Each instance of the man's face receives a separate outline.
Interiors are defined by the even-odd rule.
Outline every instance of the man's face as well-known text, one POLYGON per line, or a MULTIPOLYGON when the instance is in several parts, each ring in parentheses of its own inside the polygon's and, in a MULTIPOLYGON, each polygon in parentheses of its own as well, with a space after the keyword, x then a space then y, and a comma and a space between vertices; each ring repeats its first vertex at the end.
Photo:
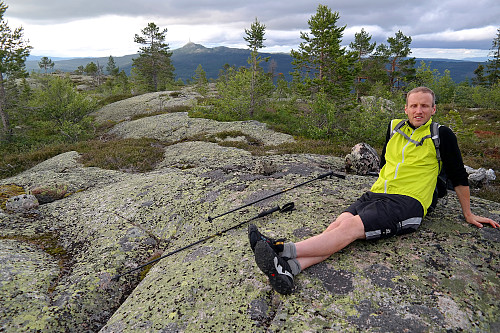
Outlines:
POLYGON ((417 92, 411 94, 408 98, 408 102, 405 106, 405 112, 407 115, 410 123, 416 128, 428 122, 432 115, 434 115, 436 111, 436 107, 432 105, 433 100, 431 94, 423 92, 417 92))

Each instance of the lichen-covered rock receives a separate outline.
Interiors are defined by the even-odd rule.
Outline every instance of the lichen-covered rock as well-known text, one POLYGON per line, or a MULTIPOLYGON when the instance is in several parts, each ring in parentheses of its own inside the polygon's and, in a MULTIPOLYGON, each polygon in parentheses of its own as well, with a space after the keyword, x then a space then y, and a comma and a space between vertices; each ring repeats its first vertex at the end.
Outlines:
POLYGON ((6 203, 9 198, 20 195, 26 193, 23 187, 15 184, 2 184, 4 185, 0 185, 0 209, 6 209, 6 203))
POLYGON ((56 184, 52 185, 38 186, 31 190, 31 194, 35 196, 40 204, 50 203, 56 200, 62 199, 67 193, 68 186, 64 184, 56 184))
POLYGON ((117 124, 109 133, 124 138, 140 138, 145 137, 170 142, 176 142, 201 135, 208 136, 223 132, 240 132, 261 142, 265 145, 276 145, 295 141, 291 135, 275 132, 267 128, 266 124, 251 120, 247 121, 219 122, 210 119, 194 118, 189 118, 187 112, 179 112, 175 113, 162 114, 150 117, 143 118, 132 121, 128 121, 117 124), (162 127, 157 125, 162 123, 162 127))
MULTIPOLYGON (((83 167, 76 152, 61 154, 17 176, 0 180, 0 184, 16 184, 26 189, 41 184, 67 184, 70 195, 40 206, 36 215, 0 214, 0 330, 4 332, 36 331, 47 332, 272 332, 282 331, 303 332, 331 331, 342 332, 419 332, 498 331, 500 253, 500 231, 487 227, 479 229, 466 223, 460 215, 460 206, 455 194, 450 192, 447 206, 439 205, 415 233, 374 242, 358 241, 296 277, 297 290, 290 297, 276 294, 255 264, 248 240, 246 225, 263 210, 293 202, 296 208, 293 212, 273 214, 253 221, 268 236, 297 241, 322 232, 343 209, 371 187, 375 178, 349 174, 346 179, 323 178, 217 218, 221 214, 305 182, 332 170, 343 170, 345 161, 341 158, 310 154, 255 156, 241 149, 222 147, 214 143, 195 141, 166 146, 164 159, 152 172, 137 174, 83 167), (114 281, 112 277, 138 267, 160 254, 166 256, 154 265, 125 275, 114 281), (206 237, 206 241, 168 255, 206 237), (244 226, 220 233, 242 222, 244 226)), ((157 128, 138 120, 123 123, 143 126, 137 133, 155 132, 161 138, 174 141, 200 131, 205 125, 213 134, 228 130, 227 124, 205 123, 192 132, 191 119, 181 115, 154 119, 157 128), (179 125, 175 130, 170 121, 179 125)), ((500 220, 500 204, 472 197, 473 212, 500 220)), ((261 125, 249 123, 264 136, 272 137, 261 125)), ((115 129, 121 136, 128 133, 119 124, 115 129)), ((256 139, 257 134, 238 129, 256 139)))
POLYGON ((490 182, 491 181, 495 181, 496 177, 494 170, 490 169, 486 170, 485 168, 474 169, 470 167, 466 166, 466 170, 468 174, 468 177, 470 185, 474 187, 479 188, 490 182))
POLYGON ((51 305, 50 289, 60 272, 57 261, 51 256, 43 251, 23 242, 12 239, 0 239, 0 298, 1 302, 0 313, 0 327, 2 331, 13 332, 43 331, 57 319, 51 314, 46 311, 51 305))
POLYGON ((202 96, 191 87, 186 87, 179 91, 166 91, 147 93, 113 103, 105 106, 93 113, 95 120, 100 124, 108 122, 120 122, 125 120, 129 120, 135 116, 158 113, 163 111, 166 112, 170 109, 181 106, 191 106, 196 105, 196 100, 202 96))
POLYGON ((380 161, 378 154, 375 149, 366 143, 357 143, 352 149, 350 154, 346 155, 345 160, 345 167, 347 171, 352 171, 359 175, 366 175, 370 173, 378 173, 379 169, 380 161))
POLYGON ((34 195, 28 194, 24 194, 15 196, 8 199, 6 203, 6 210, 9 211, 19 213, 27 213, 31 212, 39 207, 39 203, 37 199, 34 195))

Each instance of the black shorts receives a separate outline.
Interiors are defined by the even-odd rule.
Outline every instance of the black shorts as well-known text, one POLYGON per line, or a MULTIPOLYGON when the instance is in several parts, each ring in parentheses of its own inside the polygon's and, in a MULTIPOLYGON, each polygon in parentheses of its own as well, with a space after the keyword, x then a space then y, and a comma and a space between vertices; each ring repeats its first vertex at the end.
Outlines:
POLYGON ((419 201, 411 197, 403 195, 366 192, 354 203, 344 211, 355 215, 359 215, 364 225, 366 239, 374 239, 407 233, 417 230, 422 220, 424 213, 422 206, 419 201))

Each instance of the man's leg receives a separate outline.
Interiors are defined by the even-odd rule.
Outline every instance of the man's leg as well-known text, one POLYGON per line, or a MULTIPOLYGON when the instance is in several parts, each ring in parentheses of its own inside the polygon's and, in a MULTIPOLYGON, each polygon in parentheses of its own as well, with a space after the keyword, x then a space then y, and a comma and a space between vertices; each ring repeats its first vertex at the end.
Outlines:
POLYGON ((353 217, 353 214, 352 214, 348 212, 344 212, 337 217, 335 221, 330 224, 324 231, 325 232, 327 232, 339 226, 342 221, 353 217))
POLYGON ((322 233, 302 241, 295 244, 297 256, 296 258, 302 269, 309 267, 324 260, 334 253, 342 249, 357 239, 366 239, 363 223, 359 215, 353 215, 350 213, 343 213, 322 233))

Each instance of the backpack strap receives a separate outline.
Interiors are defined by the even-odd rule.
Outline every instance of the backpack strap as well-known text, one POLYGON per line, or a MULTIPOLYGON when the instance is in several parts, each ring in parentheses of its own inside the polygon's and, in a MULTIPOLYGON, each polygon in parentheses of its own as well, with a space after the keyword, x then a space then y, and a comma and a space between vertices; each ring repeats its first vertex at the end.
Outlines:
POLYGON ((439 126, 440 127, 441 126, 440 124, 436 122, 432 122, 430 127, 431 135, 431 139, 433 140, 436 150, 436 155, 438 162, 441 162, 440 149, 439 126))
POLYGON ((402 135, 410 142, 414 143, 416 146, 420 146, 423 145, 424 141, 427 139, 432 137, 432 130, 430 135, 425 136, 419 141, 414 140, 410 138, 407 134, 402 131, 401 132, 401 127, 403 127, 406 121, 407 120, 401 120, 396 126, 391 133, 390 138, 396 133, 398 133, 402 135))
POLYGON ((407 140, 413 143, 418 146, 422 145, 425 139, 431 138, 434 144, 436 151, 436 156, 439 166, 440 171, 442 166, 441 161, 440 148, 439 127, 442 126, 438 123, 433 121, 430 126, 430 135, 424 136, 420 141, 416 141, 412 139, 405 134, 401 129, 407 121, 402 119, 393 129, 390 134, 390 139, 396 133, 403 135, 407 140))
MULTIPOLYGON (((405 123, 407 121, 403 119, 403 120, 400 121, 391 132, 390 134, 390 138, 397 132, 398 132, 404 135, 405 134, 400 131, 400 129, 405 123)), ((395 120, 392 120, 391 123, 391 128, 392 126, 392 122, 395 120)))

